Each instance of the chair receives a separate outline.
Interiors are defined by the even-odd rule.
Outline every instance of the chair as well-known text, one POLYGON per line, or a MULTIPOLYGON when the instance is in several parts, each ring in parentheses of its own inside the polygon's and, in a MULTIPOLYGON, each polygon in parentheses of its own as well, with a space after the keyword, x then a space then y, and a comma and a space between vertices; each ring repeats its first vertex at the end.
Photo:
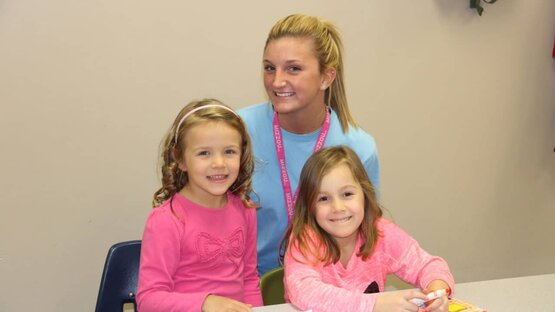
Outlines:
POLYGON ((135 299, 137 288, 141 243, 141 240, 128 241, 115 244, 109 249, 102 275, 95 312, 122 312, 124 303, 132 303, 136 312, 137 310, 135 299))
POLYGON ((263 274, 260 279, 260 286, 264 305, 280 304, 285 302, 284 297, 284 284, 283 280, 284 276, 284 271, 282 267, 278 267, 263 274))

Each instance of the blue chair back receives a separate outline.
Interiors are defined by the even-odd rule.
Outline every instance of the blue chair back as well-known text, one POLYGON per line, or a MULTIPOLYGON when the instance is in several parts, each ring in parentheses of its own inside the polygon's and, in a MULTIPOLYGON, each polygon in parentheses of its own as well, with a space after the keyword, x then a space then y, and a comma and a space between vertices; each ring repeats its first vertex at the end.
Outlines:
POLYGON ((96 304, 96 312, 122 312, 124 303, 133 303, 135 311, 137 311, 135 299, 135 295, 137 290, 141 242, 139 239, 132 241, 120 242, 110 247, 105 263, 96 304))

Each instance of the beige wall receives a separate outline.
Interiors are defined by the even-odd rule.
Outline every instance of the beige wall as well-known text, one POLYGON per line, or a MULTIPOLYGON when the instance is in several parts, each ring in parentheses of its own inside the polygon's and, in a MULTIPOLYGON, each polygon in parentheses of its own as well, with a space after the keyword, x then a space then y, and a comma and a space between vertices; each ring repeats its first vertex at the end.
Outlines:
POLYGON ((502 1, 487 6, 482 18, 468 8, 467 0, 407 1, 350 1, 347 6, 338 1, 137 1, 0 0, 0 196, 0 311, 21 311, 23 303, 28 311, 92 311, 107 250, 113 242, 140 238, 153 191, 158 185, 155 160, 159 141, 180 107, 191 99, 214 96, 237 108, 265 100, 261 79, 261 53, 267 31, 274 21, 288 13, 303 12, 332 19, 343 33, 346 50, 347 89, 351 106, 362 126, 376 137, 380 153, 383 202, 392 218, 420 241, 426 249, 447 259, 458 282, 555 272, 555 87, 555 61, 550 57, 555 31, 555 2, 550 0, 502 1))

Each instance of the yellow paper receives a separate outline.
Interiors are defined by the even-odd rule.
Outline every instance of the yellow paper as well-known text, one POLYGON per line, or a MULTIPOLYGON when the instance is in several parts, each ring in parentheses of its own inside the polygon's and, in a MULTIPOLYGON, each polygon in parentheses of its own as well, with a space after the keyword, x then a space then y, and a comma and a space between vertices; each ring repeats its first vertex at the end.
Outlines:
POLYGON ((456 303, 449 303, 448 307, 448 311, 451 312, 457 312, 464 311, 466 308, 463 306, 456 303))

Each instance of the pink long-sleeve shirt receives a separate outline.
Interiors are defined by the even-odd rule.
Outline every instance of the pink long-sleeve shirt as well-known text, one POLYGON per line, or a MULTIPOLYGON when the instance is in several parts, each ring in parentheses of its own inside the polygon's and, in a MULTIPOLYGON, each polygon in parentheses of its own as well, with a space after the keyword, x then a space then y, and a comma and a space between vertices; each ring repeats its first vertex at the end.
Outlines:
POLYGON ((432 256, 422 249, 416 241, 400 228, 388 220, 380 218, 377 223, 378 230, 381 234, 370 257, 365 261, 356 254, 363 242, 359 235, 353 254, 345 267, 339 262, 325 266, 324 264, 310 265, 300 251, 293 248, 286 253, 284 265, 285 273, 284 279, 286 294, 291 303, 301 309, 311 309, 315 312, 337 312, 337 307, 341 307, 340 311, 372 311, 374 306, 377 294, 363 294, 368 286, 375 281, 378 285, 380 291, 384 291, 384 287, 387 275, 393 273, 404 281, 424 289, 432 280, 439 279, 445 281, 453 290, 454 281, 447 264, 442 258, 432 256))
POLYGON ((232 194, 227 193, 228 202, 222 209, 213 209, 200 206, 177 194, 173 198, 173 212, 169 200, 159 207, 152 210, 145 225, 142 242, 138 289, 137 296, 138 310, 142 312, 161 311, 167 312, 176 311, 200 311, 205 298, 210 294, 219 295, 257 306, 262 305, 257 268, 256 241, 256 212, 254 208, 245 208, 240 199, 232 194))

